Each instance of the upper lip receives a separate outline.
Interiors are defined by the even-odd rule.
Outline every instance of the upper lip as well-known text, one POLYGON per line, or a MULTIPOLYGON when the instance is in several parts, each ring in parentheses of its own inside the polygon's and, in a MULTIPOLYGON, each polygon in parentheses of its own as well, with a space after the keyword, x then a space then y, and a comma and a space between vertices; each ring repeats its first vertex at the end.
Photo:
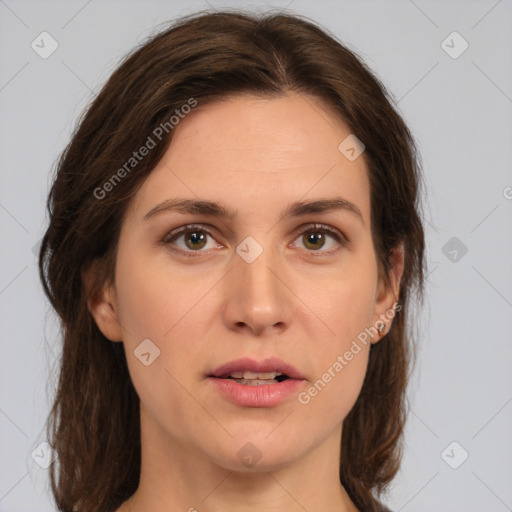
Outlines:
POLYGON ((255 373, 260 373, 275 372, 286 375, 290 378, 297 379, 304 379, 301 373, 293 366, 277 358, 270 358, 260 361, 249 358, 242 358, 233 360, 218 367, 208 376, 213 377, 225 377, 233 372, 244 371, 249 371, 255 373))

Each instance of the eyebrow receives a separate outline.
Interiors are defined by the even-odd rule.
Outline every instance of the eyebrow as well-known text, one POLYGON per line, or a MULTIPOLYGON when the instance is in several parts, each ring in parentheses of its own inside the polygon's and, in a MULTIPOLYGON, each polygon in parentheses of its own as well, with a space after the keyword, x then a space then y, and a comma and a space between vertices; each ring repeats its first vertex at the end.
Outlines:
MULTIPOLYGON (((232 220, 236 217, 237 211, 228 207, 212 201, 204 200, 180 199, 168 199, 157 205, 144 215, 143 220, 147 220, 154 216, 163 212, 174 211, 184 214, 197 214, 232 220)), ((319 199, 311 201, 297 201, 290 204, 281 215, 280 222, 286 218, 302 216, 315 213, 326 213, 332 211, 345 211, 352 214, 364 224, 363 216, 359 208, 353 203, 340 197, 325 199, 319 199)))

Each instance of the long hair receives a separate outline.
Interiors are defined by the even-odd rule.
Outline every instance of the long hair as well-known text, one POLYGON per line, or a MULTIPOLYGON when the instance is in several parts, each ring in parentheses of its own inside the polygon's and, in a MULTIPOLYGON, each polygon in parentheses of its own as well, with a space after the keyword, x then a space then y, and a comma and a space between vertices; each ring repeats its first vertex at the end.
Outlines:
POLYGON ((420 207, 421 168, 414 140, 385 87, 356 54, 306 18, 284 14, 251 14, 236 11, 200 12, 180 19, 139 46, 121 62, 79 121, 71 139, 57 163, 55 176, 47 202, 49 225, 40 247, 39 270, 45 292, 60 318, 63 341, 59 378, 55 397, 47 422, 47 437, 58 458, 50 468, 51 489, 59 511, 112 512, 138 489, 141 461, 139 399, 128 373, 123 344, 109 342, 97 327, 87 305, 88 297, 81 274, 94 263, 96 280, 89 297, 107 280, 113 280, 117 242, 126 206, 169 147, 172 136, 171 116, 193 101, 201 106, 242 92, 276 98, 289 92, 313 94, 324 100, 364 144, 370 187, 372 236, 380 271, 386 278, 393 249, 403 243, 405 263, 398 300, 402 307, 386 336, 371 348, 367 371, 359 398, 343 423, 340 481, 357 507, 365 511, 380 510, 378 498, 399 469, 406 412, 406 390, 415 343, 410 312, 413 294, 423 302, 424 238, 420 207), (161 134, 154 148, 134 166, 126 167, 134 151, 146 144, 151 134, 161 134))

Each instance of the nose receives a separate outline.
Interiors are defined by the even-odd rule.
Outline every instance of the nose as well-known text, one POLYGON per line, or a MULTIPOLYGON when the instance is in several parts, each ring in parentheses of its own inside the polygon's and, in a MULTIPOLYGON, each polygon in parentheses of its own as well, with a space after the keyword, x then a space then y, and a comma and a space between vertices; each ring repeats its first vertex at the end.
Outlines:
POLYGON ((226 277, 224 284, 225 288, 224 319, 229 329, 242 332, 246 330, 257 336, 277 334, 286 330, 290 324, 291 316, 291 302, 293 295, 289 288, 283 269, 270 250, 263 250, 262 254, 255 260, 250 263, 241 258, 236 261, 233 269, 226 277))

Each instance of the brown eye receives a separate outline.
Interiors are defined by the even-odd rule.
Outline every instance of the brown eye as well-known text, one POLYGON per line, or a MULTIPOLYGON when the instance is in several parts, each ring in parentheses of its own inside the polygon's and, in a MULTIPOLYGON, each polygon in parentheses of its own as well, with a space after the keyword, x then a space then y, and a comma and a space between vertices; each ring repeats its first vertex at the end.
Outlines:
POLYGON ((344 236, 336 230, 324 225, 315 224, 308 226, 301 232, 300 236, 303 247, 310 252, 316 252, 329 254, 336 251, 339 247, 348 244, 344 236), (326 245, 328 249, 322 250, 326 245))
POLYGON ((325 245, 325 234, 319 231, 315 232, 308 232, 302 235, 303 237, 303 242, 306 247, 310 249, 317 250, 321 248, 325 245))
POLYGON ((182 253, 187 255, 196 256, 192 253, 198 253, 205 252, 203 249, 213 248, 217 246, 213 241, 209 247, 207 247, 209 237, 213 239, 213 237, 210 231, 199 225, 188 225, 168 234, 162 241, 163 244, 170 246, 173 251, 182 253))
MULTIPOLYGON (((214 240, 212 233, 202 225, 187 225, 168 234, 162 241, 163 244, 169 246, 171 250, 188 256, 199 256, 208 249, 218 247, 214 240), (212 238, 212 244, 207 247, 209 237, 212 238)), ((345 246, 349 243, 344 235, 339 231, 322 224, 315 224, 306 226, 299 235, 297 239, 301 239, 302 248, 311 253, 317 253, 320 255, 328 255, 337 251, 341 246, 345 246)))
POLYGON ((183 235, 184 237, 185 243, 187 247, 193 250, 200 249, 204 247, 206 243, 206 237, 209 236, 204 234, 204 233, 197 230, 187 232, 183 235))

